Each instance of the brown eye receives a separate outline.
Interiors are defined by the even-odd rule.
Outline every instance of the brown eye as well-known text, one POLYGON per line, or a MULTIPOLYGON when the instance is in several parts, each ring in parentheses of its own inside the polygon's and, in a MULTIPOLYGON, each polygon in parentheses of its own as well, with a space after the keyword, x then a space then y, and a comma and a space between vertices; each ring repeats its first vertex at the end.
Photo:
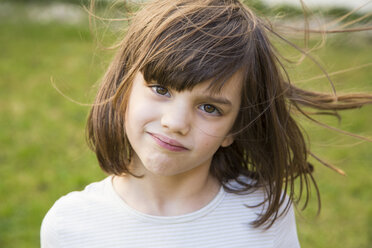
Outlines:
POLYGON ((213 113, 216 109, 213 105, 205 104, 203 107, 204 111, 208 113, 213 113))
POLYGON ((160 86, 151 86, 152 90, 157 94, 165 96, 170 96, 170 94, 167 88, 160 86))
POLYGON ((221 114, 220 110, 216 107, 210 104, 204 104, 199 107, 199 109, 200 109, 205 112, 212 115, 221 115, 221 114))
POLYGON ((163 95, 167 94, 168 92, 168 90, 162 87, 157 87, 156 90, 157 93, 163 95))

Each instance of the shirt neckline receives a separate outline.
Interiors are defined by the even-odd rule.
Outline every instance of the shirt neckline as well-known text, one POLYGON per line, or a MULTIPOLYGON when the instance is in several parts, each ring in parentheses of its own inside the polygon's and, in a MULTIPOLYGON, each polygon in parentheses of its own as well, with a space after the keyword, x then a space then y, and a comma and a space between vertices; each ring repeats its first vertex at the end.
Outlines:
POLYGON ((129 206, 118 194, 115 190, 112 183, 113 175, 107 177, 105 181, 106 186, 111 196, 116 203, 129 214, 141 221, 145 222, 149 222, 159 224, 169 224, 189 222, 195 220, 211 213, 223 200, 226 194, 226 193, 222 185, 219 191, 215 197, 206 205, 198 210, 190 213, 174 216, 158 216, 146 214, 139 211, 129 206))

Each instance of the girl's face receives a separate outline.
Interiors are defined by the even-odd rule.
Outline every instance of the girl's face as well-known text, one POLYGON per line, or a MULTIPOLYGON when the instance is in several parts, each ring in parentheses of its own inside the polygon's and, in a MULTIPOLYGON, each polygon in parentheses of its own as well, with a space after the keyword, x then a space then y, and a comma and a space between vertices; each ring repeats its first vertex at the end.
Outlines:
POLYGON ((228 146, 233 142, 233 138, 229 134, 239 111, 240 104, 241 86, 240 74, 236 73, 224 86, 219 93, 212 94, 208 88, 210 82, 205 82, 195 86, 191 91, 187 90, 179 92, 155 84, 148 84, 144 79, 142 74, 138 73, 134 80, 126 112, 125 125, 127 136, 134 151, 132 159, 134 172, 167 176, 173 176, 188 172, 196 171, 202 167, 209 168, 214 154, 220 146, 228 146))

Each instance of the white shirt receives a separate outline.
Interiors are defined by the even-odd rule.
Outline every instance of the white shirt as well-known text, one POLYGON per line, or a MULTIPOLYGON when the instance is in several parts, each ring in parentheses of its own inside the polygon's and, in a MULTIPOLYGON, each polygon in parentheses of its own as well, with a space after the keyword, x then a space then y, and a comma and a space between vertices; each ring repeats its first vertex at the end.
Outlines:
POLYGON ((252 206, 263 201, 263 191, 259 190, 249 194, 241 195, 226 192, 222 187, 219 192, 212 201, 202 208, 194 212, 178 216, 154 216, 141 213, 130 207, 118 196, 112 185, 112 177, 110 176, 100 182, 90 184, 82 192, 73 192, 60 198, 49 211, 43 221, 41 229, 41 247, 67 247, 72 248, 76 247, 83 248, 105 247, 142 248, 152 247, 157 248, 180 247, 197 248, 223 248, 251 247, 255 248, 276 247, 292 248, 299 247, 294 214, 292 206, 287 214, 277 219, 275 223, 270 229, 255 228, 249 224, 257 218, 257 214, 261 211, 257 208, 246 208, 245 203, 252 206))

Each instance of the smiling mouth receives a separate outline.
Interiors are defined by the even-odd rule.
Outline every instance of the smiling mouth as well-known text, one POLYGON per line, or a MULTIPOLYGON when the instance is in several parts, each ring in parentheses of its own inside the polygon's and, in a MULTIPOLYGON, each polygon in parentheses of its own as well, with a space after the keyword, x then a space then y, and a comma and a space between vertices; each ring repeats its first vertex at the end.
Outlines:
POLYGON ((172 139, 170 139, 162 135, 150 133, 147 133, 154 139, 157 144, 163 148, 167 149, 167 150, 179 152, 180 151, 184 151, 189 150, 177 141, 172 139))

